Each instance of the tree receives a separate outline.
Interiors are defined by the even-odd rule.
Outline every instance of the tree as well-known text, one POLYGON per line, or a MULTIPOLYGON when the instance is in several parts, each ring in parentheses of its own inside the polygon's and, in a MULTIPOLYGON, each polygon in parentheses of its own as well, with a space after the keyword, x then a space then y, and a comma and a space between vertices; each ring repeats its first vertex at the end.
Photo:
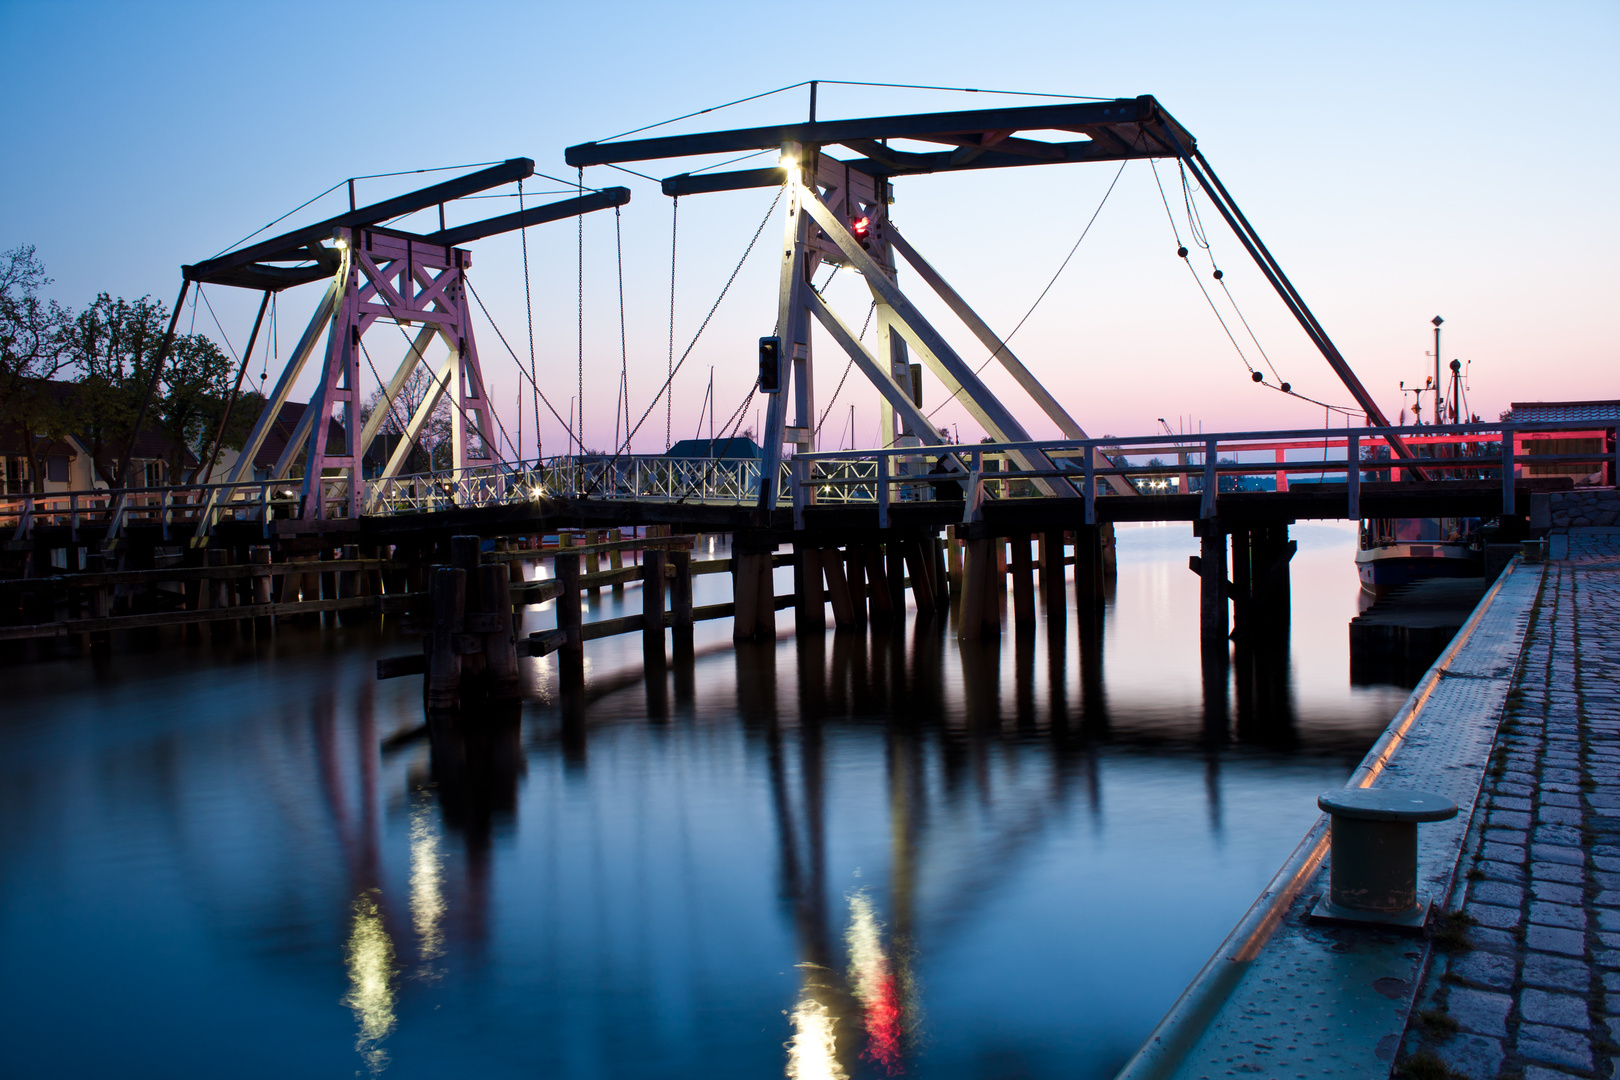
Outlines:
MULTIPOLYGON (((166 334, 168 315, 165 305, 147 295, 130 302, 103 293, 74 319, 67 336, 70 357, 78 370, 75 424, 102 478, 113 487, 126 485, 112 464, 128 444, 166 334)), ((176 335, 148 411, 153 426, 166 444, 170 478, 179 479, 187 451, 202 454, 232 386, 232 362, 204 335, 176 335)))
MULTIPOLYGON (((417 448, 427 469, 447 469, 453 466, 453 436, 450 398, 448 392, 440 396, 418 435, 417 448)), ((402 436, 411 418, 422 403, 435 390, 436 384, 432 371, 418 364, 407 378, 379 427, 379 433, 402 436)), ((362 409, 361 421, 364 425, 382 404, 383 392, 381 386, 369 396, 362 409)), ((359 448, 362 453, 368 448, 359 448)))
POLYGON ((59 399, 45 385, 70 363, 63 335, 73 314, 54 300, 42 300, 38 292, 51 283, 33 245, 22 245, 0 254, 0 426, 14 426, 20 433, 33 477, 41 476, 37 438, 61 439, 69 419, 59 399))

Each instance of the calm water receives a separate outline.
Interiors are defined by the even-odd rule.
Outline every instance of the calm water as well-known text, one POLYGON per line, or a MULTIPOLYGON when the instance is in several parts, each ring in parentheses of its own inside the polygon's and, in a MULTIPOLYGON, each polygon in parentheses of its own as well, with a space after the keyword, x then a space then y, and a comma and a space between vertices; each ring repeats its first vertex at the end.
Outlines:
MULTIPOLYGON (((1068 615, 1067 644, 1054 650, 1046 633, 964 653, 943 624, 731 649, 728 622, 700 625, 697 663, 649 692, 641 681, 639 636, 587 645, 593 696, 581 715, 558 704, 550 661, 535 661, 521 723, 481 717, 470 734, 386 741, 421 724, 420 679, 373 680, 374 660, 415 646, 372 625, 283 630, 273 643, 200 644, 0 665, 0 1075, 22 1077, 951 1077, 1107 1077, 1129 1056, 1308 828, 1317 792, 1340 783, 1405 697, 1404 689, 1349 685, 1346 624, 1358 605, 1350 527, 1296 525, 1291 654, 1242 688, 1200 674, 1190 528, 1122 527, 1119 572, 1099 641, 1068 615)), ((699 579, 699 602, 729 597, 716 577, 699 579)), ((548 607, 528 614, 530 629, 554 625, 548 607)), ((606 592, 595 614, 619 613, 606 592)))

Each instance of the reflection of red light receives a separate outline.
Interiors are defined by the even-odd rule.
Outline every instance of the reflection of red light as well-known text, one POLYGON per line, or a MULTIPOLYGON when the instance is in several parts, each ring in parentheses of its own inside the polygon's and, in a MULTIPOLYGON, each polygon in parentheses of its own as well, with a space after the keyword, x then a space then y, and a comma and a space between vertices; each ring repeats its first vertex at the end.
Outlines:
POLYGON ((886 972, 876 982, 876 993, 865 1004, 865 1027, 869 1044, 861 1056, 884 1067, 889 1076, 903 1075, 905 1071, 901 1057, 901 1039, 903 1031, 901 1005, 894 977, 886 972))

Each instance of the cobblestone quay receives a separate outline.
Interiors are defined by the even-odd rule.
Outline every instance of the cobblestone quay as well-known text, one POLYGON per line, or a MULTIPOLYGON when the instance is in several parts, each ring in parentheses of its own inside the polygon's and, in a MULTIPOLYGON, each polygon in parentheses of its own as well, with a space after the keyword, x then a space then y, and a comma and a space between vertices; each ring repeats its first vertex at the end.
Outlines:
POLYGON ((1415 1077, 1524 1078, 1611 1077, 1620 1046, 1620 678, 1620 529, 1570 530, 1568 558, 1547 565, 1463 856, 1464 867, 1444 918, 1428 980, 1411 1016, 1396 1074, 1415 1077))

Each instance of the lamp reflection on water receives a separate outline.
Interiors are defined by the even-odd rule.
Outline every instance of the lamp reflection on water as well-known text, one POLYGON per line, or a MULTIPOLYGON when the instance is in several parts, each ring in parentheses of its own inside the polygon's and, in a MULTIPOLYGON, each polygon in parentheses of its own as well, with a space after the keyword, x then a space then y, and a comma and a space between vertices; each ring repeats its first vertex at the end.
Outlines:
POLYGON ((354 1012, 358 1027, 355 1049, 366 1061, 373 1076, 380 1074, 389 1064, 388 1054, 379 1045, 395 1027, 394 946, 386 931, 377 901, 377 891, 373 888, 361 894, 354 902, 354 919, 346 950, 346 963, 351 987, 342 1002, 354 1012))
POLYGON ((419 975, 426 977, 434 975, 427 963, 444 955, 444 934, 442 924, 446 907, 443 892, 442 859, 431 804, 425 799, 412 810, 410 830, 410 904, 413 926, 418 939, 418 953, 423 965, 419 975))
MULTIPOLYGON (((788 1058, 786 1073, 788 1080, 847 1080, 848 1074, 838 1060, 836 1030, 837 1020, 826 1004, 815 997, 812 988, 808 986, 790 1017, 794 1034, 787 1044, 788 1058)), ((800 969, 820 969, 817 965, 799 964, 800 969)))
POLYGON ((862 1057, 876 1064, 890 1076, 904 1073, 901 1055, 901 1040, 904 1029, 904 1010, 899 984, 883 946, 872 904, 864 891, 849 896, 851 923, 845 938, 849 956, 852 993, 863 1009, 866 1044, 862 1057))

